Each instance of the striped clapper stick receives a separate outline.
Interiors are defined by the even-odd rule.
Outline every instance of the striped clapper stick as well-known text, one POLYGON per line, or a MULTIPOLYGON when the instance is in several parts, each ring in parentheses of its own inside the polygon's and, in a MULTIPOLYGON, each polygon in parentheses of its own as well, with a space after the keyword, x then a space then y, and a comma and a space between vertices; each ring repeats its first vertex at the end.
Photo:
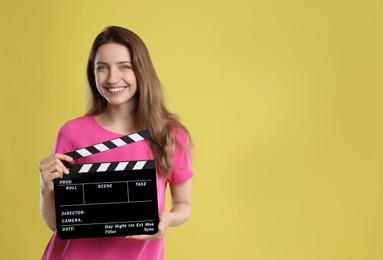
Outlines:
MULTIPOLYGON (((155 234, 158 230, 158 212, 156 178, 155 160, 141 160, 138 161, 104 162, 98 163, 76 164, 67 165, 71 173, 62 177, 64 178, 54 180, 54 186, 57 232, 58 236, 63 239, 87 238, 134 235, 139 234, 155 234)), ((150 137, 149 130, 136 133, 66 153, 75 159, 83 158, 98 153, 143 140, 150 137)))

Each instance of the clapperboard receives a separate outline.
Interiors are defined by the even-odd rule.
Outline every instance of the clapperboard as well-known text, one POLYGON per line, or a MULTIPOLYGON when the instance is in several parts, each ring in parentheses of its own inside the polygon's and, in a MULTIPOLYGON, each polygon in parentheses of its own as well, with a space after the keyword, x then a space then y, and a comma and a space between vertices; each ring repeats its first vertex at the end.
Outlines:
MULTIPOLYGON (((80 164, 67 164, 71 174, 64 174, 63 178, 54 180, 54 186, 57 232, 58 236, 63 239, 123 236, 142 234, 155 234, 158 230, 158 212, 156 178, 155 161, 150 160, 136 161, 110 162, 80 164)), ((150 134, 148 129, 140 132, 132 134, 76 150, 65 154, 75 159, 83 158, 94 154, 113 149, 149 138, 150 134)))

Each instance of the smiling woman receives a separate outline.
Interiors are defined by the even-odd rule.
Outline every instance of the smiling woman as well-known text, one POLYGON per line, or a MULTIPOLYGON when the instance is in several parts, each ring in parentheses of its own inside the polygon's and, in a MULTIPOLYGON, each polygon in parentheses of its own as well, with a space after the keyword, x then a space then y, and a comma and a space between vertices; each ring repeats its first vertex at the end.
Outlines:
MULTIPOLYGON (((47 225, 54 232, 42 259, 164 259, 164 233, 168 227, 181 225, 189 219, 191 212, 191 179, 193 175, 190 156, 191 140, 187 130, 174 115, 167 110, 164 103, 161 85, 151 61, 149 53, 143 41, 133 32, 121 27, 112 26, 107 28, 97 36, 93 44, 89 58, 87 72, 90 94, 88 110, 86 115, 69 121, 61 127, 56 140, 53 154, 40 162, 41 187, 41 213, 47 225), (136 235, 128 237, 104 237, 88 239, 63 240, 57 237, 53 188, 53 180, 70 173, 62 162, 77 163, 90 163, 106 161, 128 161, 152 159, 156 158, 157 192, 159 221, 158 232, 153 235, 136 235), (74 160, 64 153, 142 130, 149 129, 151 137, 149 141, 136 142, 128 147, 123 147, 92 156, 92 159, 84 158, 74 160), (171 198, 171 208, 169 212, 165 211, 166 188, 169 183, 171 198)), ((103 190, 112 186, 102 186, 103 190)), ((144 182, 139 185, 144 186, 144 182)))
POLYGON ((132 112, 135 106, 135 101, 134 97, 137 90, 136 78, 131 65, 131 57, 129 49, 120 44, 114 43, 108 43, 99 47, 95 60, 95 65, 96 85, 99 92, 109 103, 115 106, 108 106, 109 109, 117 106, 128 111, 132 112))

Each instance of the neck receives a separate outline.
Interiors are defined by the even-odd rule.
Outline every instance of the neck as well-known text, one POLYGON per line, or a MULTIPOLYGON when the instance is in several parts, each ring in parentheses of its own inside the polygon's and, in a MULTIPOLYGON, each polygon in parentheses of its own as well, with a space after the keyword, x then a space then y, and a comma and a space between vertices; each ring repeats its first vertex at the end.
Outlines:
POLYGON ((105 128, 113 132, 123 134, 129 134, 135 131, 134 126, 134 120, 133 109, 130 109, 125 106, 112 106, 108 105, 104 112, 96 117, 97 121, 105 128))

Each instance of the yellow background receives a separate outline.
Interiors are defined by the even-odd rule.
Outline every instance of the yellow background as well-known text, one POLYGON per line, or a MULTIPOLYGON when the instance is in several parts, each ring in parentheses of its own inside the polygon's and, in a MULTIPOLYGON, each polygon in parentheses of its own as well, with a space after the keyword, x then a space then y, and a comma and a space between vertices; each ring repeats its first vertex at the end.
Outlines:
POLYGON ((168 107, 180 116, 195 138, 194 167, 196 175, 193 181, 193 216, 184 226, 167 230, 166 259, 241 259, 282 260, 383 259, 382 158, 383 152, 382 91, 383 51, 383 5, 381 0, 319 1, 289 0, 183 1, 169 0, 159 1, 127 0, 111 1, 77 0, 55 1, 2 1, 0 11, 1 134, 0 235, 0 259, 39 259, 51 234, 39 215, 39 161, 50 153, 58 129, 65 121, 83 114, 85 109, 84 83, 86 59, 94 37, 107 25, 118 25, 130 28, 142 37, 146 43, 165 89, 168 107))

